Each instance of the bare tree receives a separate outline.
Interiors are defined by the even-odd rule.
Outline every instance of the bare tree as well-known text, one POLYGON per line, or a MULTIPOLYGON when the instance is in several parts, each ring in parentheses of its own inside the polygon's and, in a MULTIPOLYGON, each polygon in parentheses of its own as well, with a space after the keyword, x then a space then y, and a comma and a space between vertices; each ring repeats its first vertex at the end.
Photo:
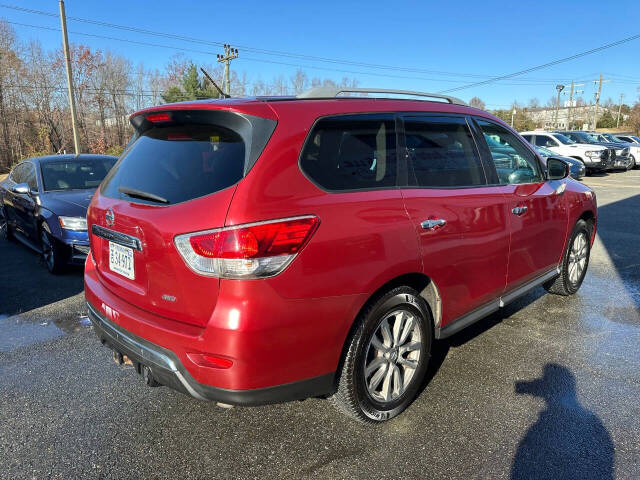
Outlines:
POLYGON ((529 108, 539 108, 540 106, 540 100, 537 98, 531 98, 528 104, 529 108))
POLYGON ((298 68, 295 73, 292 77, 290 77, 292 93, 296 95, 308 89, 309 81, 308 77, 304 71, 300 68, 298 68))
POLYGON ((478 108, 479 109, 484 110, 486 106, 484 102, 479 98, 479 97, 475 96, 469 101, 469 105, 472 107, 478 108))

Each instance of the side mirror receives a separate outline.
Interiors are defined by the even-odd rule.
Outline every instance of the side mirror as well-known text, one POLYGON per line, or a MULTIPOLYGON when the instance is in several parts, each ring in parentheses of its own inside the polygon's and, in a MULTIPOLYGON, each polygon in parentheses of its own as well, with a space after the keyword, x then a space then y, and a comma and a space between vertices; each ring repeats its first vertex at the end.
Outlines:
POLYGON ((569 164, 559 159, 551 157, 547 159, 547 178, 550 180, 560 180, 568 177, 570 173, 570 169, 569 164))
POLYGON ((30 192, 30 188, 27 183, 21 183, 14 185, 11 189, 12 192, 18 194, 29 194, 30 192))

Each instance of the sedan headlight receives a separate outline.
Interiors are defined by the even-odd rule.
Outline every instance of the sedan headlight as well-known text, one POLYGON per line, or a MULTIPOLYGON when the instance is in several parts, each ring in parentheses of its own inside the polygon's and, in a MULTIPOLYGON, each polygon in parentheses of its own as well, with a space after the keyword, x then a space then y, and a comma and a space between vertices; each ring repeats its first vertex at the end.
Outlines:
POLYGON ((603 151, 586 151, 585 154, 587 157, 592 158, 599 158, 601 155, 603 151))
POLYGON ((63 229, 77 231, 87 231, 87 222, 86 218, 82 217, 76 217, 60 216, 59 221, 60 225, 63 229))

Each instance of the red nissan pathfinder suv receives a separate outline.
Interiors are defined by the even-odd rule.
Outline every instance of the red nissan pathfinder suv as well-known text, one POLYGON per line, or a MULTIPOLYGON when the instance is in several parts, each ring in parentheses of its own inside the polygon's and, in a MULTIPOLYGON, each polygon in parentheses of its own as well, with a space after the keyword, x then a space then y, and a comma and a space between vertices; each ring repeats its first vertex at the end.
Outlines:
POLYGON ((540 284, 556 295, 575 294, 585 277, 596 229, 596 197, 589 188, 568 178, 568 165, 554 157, 545 161, 506 123, 455 98, 412 92, 413 99, 388 98, 403 91, 344 89, 317 88, 295 97, 212 100, 163 105, 132 114, 134 137, 93 198, 88 213, 91 248, 84 276, 89 315, 97 333, 121 363, 126 355, 149 385, 165 385, 195 397, 235 405, 252 405, 328 396, 340 410, 362 421, 379 422, 396 416, 411 403, 423 382, 433 340, 448 337, 540 284))

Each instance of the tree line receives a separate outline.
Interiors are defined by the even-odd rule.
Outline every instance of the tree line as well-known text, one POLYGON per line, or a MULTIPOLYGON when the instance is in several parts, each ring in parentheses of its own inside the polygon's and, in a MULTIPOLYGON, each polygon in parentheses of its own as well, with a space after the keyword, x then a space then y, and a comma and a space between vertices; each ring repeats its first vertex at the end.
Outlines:
MULTIPOLYGON (((132 133, 128 120, 129 114, 142 108, 169 102, 218 97, 218 92, 200 72, 201 65, 182 55, 171 56, 162 70, 146 68, 143 63, 134 64, 131 60, 121 55, 96 49, 80 44, 71 44, 70 49, 81 152, 94 153, 120 154, 132 133)), ((15 164, 25 158, 49 154, 73 152, 73 142, 64 59, 62 47, 47 51, 38 40, 21 41, 7 22, 0 19, 0 173, 5 173, 15 164)), ((250 83, 245 71, 241 73, 231 69, 231 96, 294 95, 314 86, 326 86, 357 87, 357 80, 346 77, 337 82, 329 78, 311 77, 300 68, 290 77, 279 75, 267 81, 258 78, 250 83)), ((224 68, 220 63, 203 66, 219 86, 223 85, 224 68)))
MULTIPOLYGON (((170 57, 163 69, 145 67, 142 62, 135 64, 124 56, 78 44, 71 44, 70 48, 80 141, 82 152, 120 155, 132 132, 128 120, 129 114, 142 108, 169 102, 218 97, 218 92, 201 73, 199 67, 190 59, 181 54, 170 57)), ((46 50, 38 40, 21 41, 7 22, 0 19, 0 173, 5 173, 18 161, 29 157, 73 151, 73 140, 68 102, 67 83, 62 48, 46 50)), ((358 87, 357 79, 345 77, 337 82, 329 78, 311 77, 300 68, 291 76, 280 75, 265 81, 259 77, 250 82, 246 73, 231 69, 231 96, 292 95, 317 86, 358 87)), ((534 98, 526 106, 514 101, 512 108, 491 111, 510 124, 512 109, 517 108, 513 126, 520 131, 538 127, 526 113, 541 106, 540 101, 534 98)), ((628 127, 640 133, 640 102, 632 106, 623 104, 623 113, 629 115, 628 127)), ((223 86, 224 67, 216 63, 203 66, 218 85, 223 86)), ((485 103, 475 96, 470 102, 472 106, 485 109, 485 103)), ((547 101, 547 107, 555 107, 556 96, 547 101)), ((608 127, 612 121, 609 115, 600 123, 608 127)), ((602 105, 614 106, 613 101, 607 100, 602 105)), ((585 103, 583 99, 577 98, 578 106, 585 103)))

